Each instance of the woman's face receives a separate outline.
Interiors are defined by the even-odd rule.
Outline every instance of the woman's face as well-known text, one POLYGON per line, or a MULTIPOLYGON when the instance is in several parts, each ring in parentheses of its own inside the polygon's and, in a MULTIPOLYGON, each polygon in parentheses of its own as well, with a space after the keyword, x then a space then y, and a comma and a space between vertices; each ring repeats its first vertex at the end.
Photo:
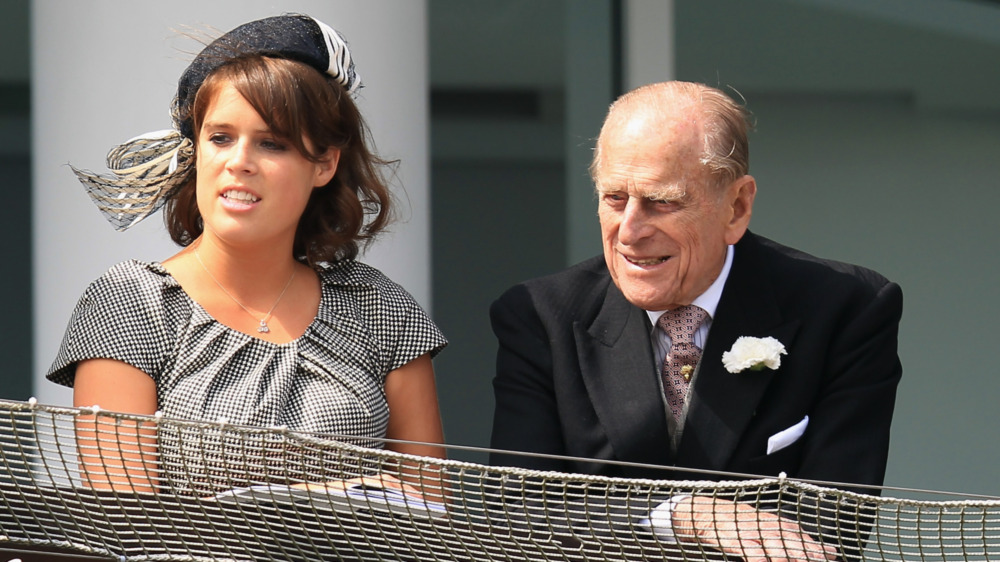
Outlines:
POLYGON ((291 247, 299 220, 306 206, 313 189, 326 185, 334 176, 340 152, 332 148, 321 162, 313 162, 307 159, 287 141, 275 136, 261 117, 233 86, 227 83, 220 87, 208 105, 197 138, 197 203, 204 222, 206 235, 219 237, 220 241, 233 245, 286 244, 291 247))

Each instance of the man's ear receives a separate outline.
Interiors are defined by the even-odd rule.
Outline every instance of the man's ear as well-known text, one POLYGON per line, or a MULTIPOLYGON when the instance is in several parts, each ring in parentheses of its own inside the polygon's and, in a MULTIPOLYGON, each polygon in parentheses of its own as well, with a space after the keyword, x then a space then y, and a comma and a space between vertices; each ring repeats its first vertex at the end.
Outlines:
POLYGON ((314 182, 314 187, 318 188, 327 185, 332 179, 336 172, 341 152, 339 148, 330 148, 319 162, 315 163, 316 169, 316 174, 314 182))
POLYGON ((750 221, 754 199, 756 194, 756 181, 751 175, 745 175, 733 182, 727 189, 725 200, 726 207, 729 212, 725 235, 727 244, 734 244, 740 240, 748 228, 750 221))

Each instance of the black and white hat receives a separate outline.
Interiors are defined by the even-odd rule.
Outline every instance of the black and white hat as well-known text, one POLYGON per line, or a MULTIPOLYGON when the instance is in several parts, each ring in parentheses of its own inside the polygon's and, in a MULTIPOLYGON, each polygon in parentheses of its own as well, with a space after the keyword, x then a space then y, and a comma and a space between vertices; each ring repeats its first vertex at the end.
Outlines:
POLYGON ((265 18, 241 25, 215 40, 199 53, 179 79, 175 107, 175 116, 183 121, 177 124, 182 135, 193 139, 190 120, 190 110, 197 92, 207 76, 221 66, 234 58, 249 55, 262 55, 299 61, 309 65, 323 73, 332 77, 352 96, 361 86, 347 43, 338 32, 325 24, 306 15, 290 14, 265 18))

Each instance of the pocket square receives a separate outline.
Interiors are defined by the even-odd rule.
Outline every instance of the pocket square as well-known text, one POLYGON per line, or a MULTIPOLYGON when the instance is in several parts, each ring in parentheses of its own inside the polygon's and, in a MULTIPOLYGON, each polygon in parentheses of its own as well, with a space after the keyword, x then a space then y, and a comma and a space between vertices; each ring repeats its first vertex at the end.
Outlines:
POLYGON ((801 421, 790 427, 774 434, 768 439, 767 450, 768 455, 776 452, 792 444, 803 435, 808 425, 809 417, 807 414, 801 421))

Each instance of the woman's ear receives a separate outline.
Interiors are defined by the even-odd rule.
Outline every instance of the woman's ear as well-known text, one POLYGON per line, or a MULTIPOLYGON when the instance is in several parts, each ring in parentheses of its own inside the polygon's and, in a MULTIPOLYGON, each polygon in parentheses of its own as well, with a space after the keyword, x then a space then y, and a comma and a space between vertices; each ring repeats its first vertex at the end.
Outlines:
POLYGON ((314 183, 315 188, 321 187, 327 185, 335 175, 339 161, 341 152, 339 148, 329 148, 323 156, 320 161, 316 162, 316 177, 314 183))

